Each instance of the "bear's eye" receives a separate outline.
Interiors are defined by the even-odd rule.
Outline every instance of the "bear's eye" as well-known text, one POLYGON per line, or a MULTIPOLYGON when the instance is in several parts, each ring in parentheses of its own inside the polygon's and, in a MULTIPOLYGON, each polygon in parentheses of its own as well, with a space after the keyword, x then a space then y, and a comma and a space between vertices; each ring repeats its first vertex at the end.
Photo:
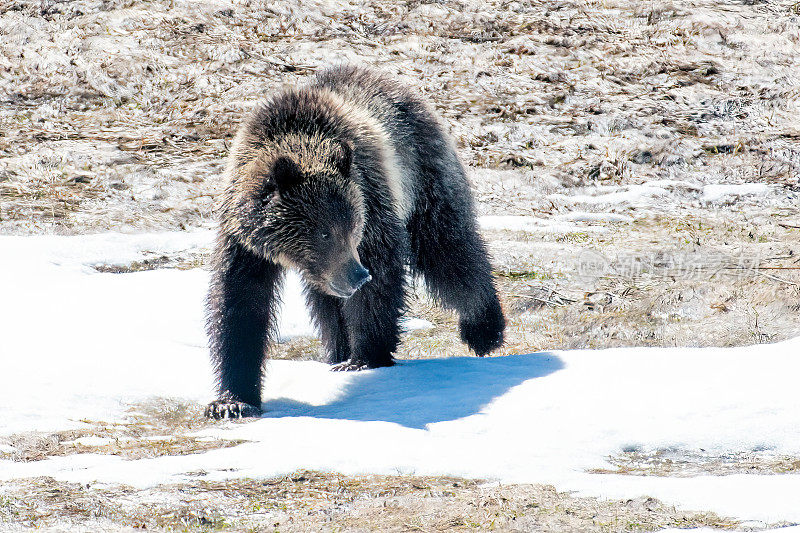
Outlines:
POLYGON ((324 240, 328 240, 330 236, 331 235, 327 232, 322 232, 320 235, 321 239, 324 240))

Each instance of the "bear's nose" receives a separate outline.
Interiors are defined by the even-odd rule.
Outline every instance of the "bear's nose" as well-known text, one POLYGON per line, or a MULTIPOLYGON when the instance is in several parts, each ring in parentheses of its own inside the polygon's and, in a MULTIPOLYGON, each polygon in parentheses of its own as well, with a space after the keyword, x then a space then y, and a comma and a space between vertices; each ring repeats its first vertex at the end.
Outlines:
POLYGON ((357 290, 372 279, 369 271, 357 262, 352 269, 351 268, 348 274, 348 282, 353 287, 353 291, 357 290))

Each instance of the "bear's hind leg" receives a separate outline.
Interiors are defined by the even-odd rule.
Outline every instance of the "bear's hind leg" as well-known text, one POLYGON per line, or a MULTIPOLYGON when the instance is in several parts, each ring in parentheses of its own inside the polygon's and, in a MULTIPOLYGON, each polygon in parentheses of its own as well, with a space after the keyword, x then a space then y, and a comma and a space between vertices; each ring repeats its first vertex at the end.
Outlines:
POLYGON ((323 346, 329 363, 334 364, 341 363, 350 359, 350 344, 344 319, 341 300, 335 297, 321 293, 309 288, 307 294, 307 299, 312 317, 319 329, 323 346))

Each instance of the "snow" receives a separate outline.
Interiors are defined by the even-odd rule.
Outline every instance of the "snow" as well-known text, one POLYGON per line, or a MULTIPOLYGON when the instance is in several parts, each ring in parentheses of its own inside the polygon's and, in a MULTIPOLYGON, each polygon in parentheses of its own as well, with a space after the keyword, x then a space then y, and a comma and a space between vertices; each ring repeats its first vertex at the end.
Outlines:
MULTIPOLYGON (((52 430, 80 426, 75 420, 121 416, 126 402, 140 401, 150 396, 183 397, 195 401, 206 401, 213 382, 205 359, 204 302, 209 274, 199 269, 185 271, 169 269, 117 274, 97 272, 92 266, 104 264, 124 264, 154 256, 197 251, 208 248, 214 233, 208 229, 190 232, 126 235, 112 233, 77 237, 40 236, 0 238, 0 277, 15 282, 4 284, 0 320, 4 330, 0 338, 0 354, 4 354, 4 372, 0 380, 0 432, 7 434, 27 430, 52 430), (29 393, 33 390, 59 390, 57 403, 45 395, 29 393), (25 410, 14 407, 24 398, 25 410), (21 380, 20 376, 30 376, 34 383, 21 380)), ((279 332, 281 340, 316 334, 306 308, 299 276, 290 273, 285 281, 279 332)), ((428 321, 408 316, 402 324, 408 330, 432 327, 428 321)))
POLYGON ((702 200, 706 202, 716 202, 731 196, 762 195, 768 194, 770 190, 770 185, 763 183, 745 183, 741 184, 711 184, 703 186, 702 200))
POLYGON ((596 222, 625 223, 629 223, 634 220, 631 216, 614 213, 597 213, 583 212, 575 211, 577 212, 565 213, 556 217, 561 220, 580 222, 596 222))
MULTIPOLYGON (((192 232, 176 232, 133 234, 128 235, 115 233, 89 235, 73 238, 46 235, 31 237, 2 237, 2 248, 3 252, 0 256, 0 267, 5 271, 25 271, 31 268, 48 269, 53 266, 90 271, 92 266, 103 264, 123 264, 142 259, 149 255, 160 255, 179 252, 197 251, 208 245, 213 237, 212 230, 197 230, 192 232)), ((63 269, 57 272, 63 273, 63 269)))
POLYGON ((595 233, 604 233, 607 228, 591 226, 582 226, 529 216, 501 215, 488 215, 478 217, 478 221, 481 228, 485 230, 506 231, 523 231, 533 233, 557 234, 574 232, 595 233))
MULTIPOLYGON (((570 194, 556 193, 548 195, 548 199, 568 206, 575 205, 582 205, 600 207, 608 206, 627 207, 651 207, 665 202, 670 197, 674 197, 676 192, 689 193, 694 197, 698 192, 702 202, 711 203, 729 199, 755 195, 766 196, 775 188, 763 183, 721 184, 707 184, 702 186, 681 180, 660 179, 662 180, 651 180, 643 184, 623 185, 603 185, 585 188, 585 194, 570 194)), ((599 220, 611 222, 630 222, 629 218, 623 215, 601 214, 609 218, 599 220)), ((574 215, 569 214, 561 217, 563 220, 588 221, 585 213, 578 213, 574 215)))
POLYGON ((598 186, 591 189, 592 194, 571 194, 567 195, 559 193, 550 195, 549 198, 569 204, 614 205, 649 206, 659 198, 667 196, 673 183, 664 180, 661 182, 623 186, 598 186))
MULTIPOLYGON (((607 457, 628 450, 672 449, 717 454, 766 450, 778 455, 800 456, 800 396, 797 392, 799 338, 775 344, 732 348, 638 348, 541 352, 492 358, 460 358, 400 361, 396 367, 353 373, 333 373, 317 362, 270 361, 265 385, 264 418, 247 424, 224 424, 199 434, 250 441, 242 445, 198 454, 134 460, 99 454, 79 454, 26 463, 0 461, 0 479, 45 475, 68 481, 122 483, 140 487, 187 480, 197 471, 208 472, 204 479, 273 476, 303 468, 355 473, 405 473, 477 477, 507 482, 543 482, 584 495, 624 498, 647 495, 681 507, 763 522, 800 521, 800 475, 741 474, 724 476, 662 477, 591 474, 589 469, 608 468, 607 457)), ((159 270, 122 274, 97 273, 90 265, 140 260, 147 255, 201 249, 209 244, 209 231, 142 235, 111 234, 79 237, 0 237, 0 278, 4 280, 0 346, 4 367, 0 379, 0 434, 81 427, 81 419, 110 420, 122 417, 127 403, 153 397, 169 397, 204 403, 213 397, 213 386, 203 327, 203 304, 208 276, 203 270, 159 270)), ((296 276, 288 278, 281 320, 281 338, 313 334, 296 276)))

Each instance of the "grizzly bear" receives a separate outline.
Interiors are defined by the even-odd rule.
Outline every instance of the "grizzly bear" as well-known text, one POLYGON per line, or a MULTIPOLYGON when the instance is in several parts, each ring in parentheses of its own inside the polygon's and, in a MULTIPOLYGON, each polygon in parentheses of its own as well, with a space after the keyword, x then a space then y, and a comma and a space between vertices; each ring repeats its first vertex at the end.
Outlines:
POLYGON ((276 336, 276 314, 284 268, 298 270, 304 283, 307 303, 333 370, 354 370, 391 366, 398 343, 406 292, 406 269, 423 278, 429 291, 444 307, 458 312, 461 338, 480 357, 502 345, 505 321, 493 280, 485 245, 477 231, 476 218, 467 178, 452 143, 429 106, 406 87, 375 71, 355 66, 339 66, 320 72, 307 86, 280 91, 255 109, 239 130, 231 149, 219 208, 220 222, 212 266, 207 327, 220 397, 209 405, 205 414, 213 418, 256 416, 260 413, 262 367, 269 342, 276 336))

